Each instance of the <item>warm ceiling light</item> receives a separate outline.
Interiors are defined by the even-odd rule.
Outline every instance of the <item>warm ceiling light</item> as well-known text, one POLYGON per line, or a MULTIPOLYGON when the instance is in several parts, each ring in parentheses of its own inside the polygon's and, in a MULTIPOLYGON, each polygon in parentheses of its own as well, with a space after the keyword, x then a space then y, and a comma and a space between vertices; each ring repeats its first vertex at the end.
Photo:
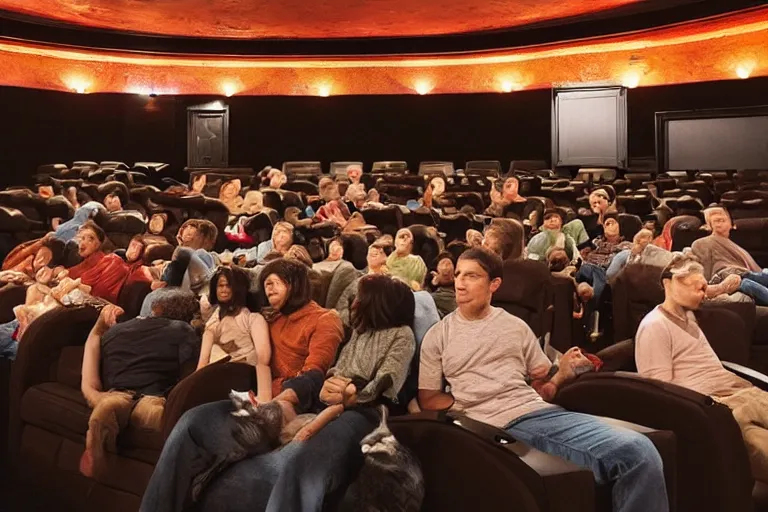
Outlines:
POLYGON ((432 90, 434 86, 430 82, 425 80, 421 80, 415 84, 415 88, 416 92, 420 95, 426 95, 432 90))
POLYGON ((630 89, 635 88, 639 85, 641 80, 641 76, 639 72, 635 71, 628 71, 624 76, 622 81, 622 85, 630 89))
POLYGON ((326 97, 330 96, 332 88, 330 84, 324 83, 326 84, 322 84, 318 85, 317 89, 318 91, 318 95, 322 97, 326 97))
POLYGON ((754 68, 754 63, 743 63, 738 65, 736 69, 736 75, 741 79, 748 79, 751 75, 754 68))
POLYGON ((237 87, 235 83, 231 82, 225 82, 222 84, 222 88, 223 92, 226 97, 230 97, 237 93, 237 87))
POLYGON ((87 91, 91 84, 89 80, 79 76, 69 76, 64 81, 66 85, 69 89, 83 95, 87 91))
POLYGON ((523 89, 523 85, 518 82, 511 80, 500 80, 500 91, 507 93, 515 91, 519 91, 523 89))

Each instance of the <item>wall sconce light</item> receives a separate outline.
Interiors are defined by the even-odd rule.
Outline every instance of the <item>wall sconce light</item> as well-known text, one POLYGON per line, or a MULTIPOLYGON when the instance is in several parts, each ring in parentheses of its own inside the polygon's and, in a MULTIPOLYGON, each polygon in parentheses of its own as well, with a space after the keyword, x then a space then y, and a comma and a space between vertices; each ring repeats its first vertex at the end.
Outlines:
POLYGON ((641 75, 639 71, 633 70, 625 73, 622 79, 622 85, 630 89, 638 87, 640 83, 641 79, 641 75))
POLYGON ((317 86, 317 95, 321 97, 327 97, 331 96, 332 88, 331 84, 327 83, 322 83, 317 86))
POLYGON ((755 67, 754 62, 747 62, 739 64, 736 68, 736 75, 741 79, 748 79, 751 75, 755 67))
POLYGON ((237 93, 238 91, 237 85, 233 82, 229 81, 222 83, 222 90, 224 94, 226 97, 230 97, 237 93))
POLYGON ((430 82, 426 80, 421 80, 416 83, 414 89, 420 95, 425 95, 432 91, 434 85, 430 82))
POLYGON ((71 90, 77 93, 82 94, 86 93, 92 82, 82 77, 76 76, 67 77, 64 81, 66 86, 71 90))

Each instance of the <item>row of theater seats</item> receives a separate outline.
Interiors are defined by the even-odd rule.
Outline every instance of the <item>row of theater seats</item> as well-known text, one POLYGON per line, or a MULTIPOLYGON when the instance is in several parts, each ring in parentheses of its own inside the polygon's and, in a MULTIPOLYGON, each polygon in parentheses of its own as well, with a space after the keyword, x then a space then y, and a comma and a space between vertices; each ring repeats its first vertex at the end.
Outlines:
MULTIPOLYGON (((120 436, 118 453, 110 457, 109 470, 94 480, 81 476, 77 469, 90 412, 80 393, 80 368, 85 337, 99 314, 95 310, 87 307, 51 311, 24 334, 10 382, 10 460, 19 479, 56 510, 105 511, 137 511, 138 503, 168 434, 186 409, 226 397, 230 389, 245 389, 254 387, 254 373, 249 366, 230 363, 214 364, 185 378, 169 394, 161 432, 151 432, 130 428, 120 436)), ((729 410, 711 399, 679 387, 635 376, 633 340, 629 339, 598 353, 606 365, 600 373, 582 376, 559 392, 556 402, 571 410, 602 416, 610 422, 639 431, 650 438, 663 458, 671 510, 743 511, 768 509, 766 486, 754 485, 740 432, 729 410)), ((528 447, 498 429, 463 418, 429 414, 392 418, 391 426, 398 439, 412 449, 421 461, 428 482, 424 510, 500 510, 589 512, 610 510, 610 487, 595 485, 591 472, 528 447)), ((737 311, 713 307, 702 310, 698 321, 721 360, 744 363, 748 327, 737 311)), ((768 387, 768 383, 751 376, 758 385, 768 387)), ((332 274, 325 279, 332 280, 340 277, 332 274)), ((511 303, 512 297, 500 297, 511 303)))

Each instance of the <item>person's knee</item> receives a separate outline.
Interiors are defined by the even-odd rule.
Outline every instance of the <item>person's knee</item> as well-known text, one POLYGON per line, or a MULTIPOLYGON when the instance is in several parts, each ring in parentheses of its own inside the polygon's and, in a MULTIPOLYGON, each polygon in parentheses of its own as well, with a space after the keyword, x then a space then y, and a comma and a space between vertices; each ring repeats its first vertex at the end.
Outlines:
POLYGON ((619 466, 626 472, 636 469, 657 473, 663 476, 663 461, 658 451, 655 446, 649 438, 641 434, 633 432, 630 436, 625 437, 621 443, 618 443, 613 452, 613 458, 619 462, 619 466))

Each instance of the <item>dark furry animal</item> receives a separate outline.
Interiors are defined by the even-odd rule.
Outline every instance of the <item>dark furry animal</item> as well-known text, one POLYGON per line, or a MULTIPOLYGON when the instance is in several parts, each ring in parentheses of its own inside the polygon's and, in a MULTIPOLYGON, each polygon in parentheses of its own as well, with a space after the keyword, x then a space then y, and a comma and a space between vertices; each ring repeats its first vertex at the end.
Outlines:
POLYGON ((192 502, 197 502, 206 486, 220 473, 232 465, 246 458, 271 451, 280 445, 280 438, 283 426, 283 413, 279 403, 272 401, 262 404, 255 405, 247 392, 241 393, 233 390, 230 394, 235 410, 231 413, 232 421, 232 437, 239 444, 238 448, 225 456, 217 459, 204 471, 195 477, 192 484, 192 502))
POLYGON ((350 486, 339 508, 339 512, 417 512, 421 510, 425 491, 424 479, 420 464, 414 455, 394 437, 387 424, 387 408, 381 405, 381 421, 378 427, 361 441, 361 449, 364 455, 364 463, 356 479, 350 486))

